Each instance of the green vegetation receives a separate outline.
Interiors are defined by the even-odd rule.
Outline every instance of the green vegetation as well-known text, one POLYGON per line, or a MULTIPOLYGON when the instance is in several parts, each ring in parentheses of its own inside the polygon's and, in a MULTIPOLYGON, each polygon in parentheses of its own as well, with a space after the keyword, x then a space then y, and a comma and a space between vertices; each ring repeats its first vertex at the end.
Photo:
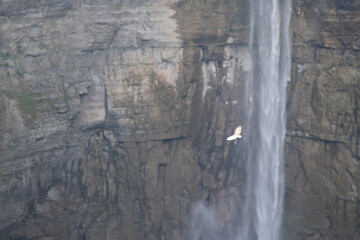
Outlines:
POLYGON ((2 151, 3 146, 3 142, 5 133, 4 128, 5 130, 6 111, 6 107, 3 95, 1 94, 3 93, 0 89, 0 151, 2 151))
MULTIPOLYGON (((46 112, 50 113, 55 104, 55 100, 51 99, 40 98, 40 94, 32 92, 29 87, 25 84, 25 80, 24 78, 25 74, 23 70, 19 67, 15 65, 15 61, 13 61, 12 57, 9 52, 0 51, 0 77, 6 82, 8 82, 8 84, 2 88, 0 88, 0 131, 2 128, 6 128, 5 124, 6 112, 6 105, 5 100, 10 98, 16 100, 18 108, 20 112, 25 124, 29 126, 34 124, 36 120, 40 113, 46 112)), ((65 102, 69 102, 71 98, 68 92, 63 91, 65 102)))
POLYGON ((69 105, 72 99, 71 95, 70 94, 67 89, 63 88, 62 87, 60 91, 62 92, 62 93, 64 100, 67 105, 69 105))
POLYGON ((35 122, 37 115, 38 110, 37 107, 35 100, 36 95, 32 92, 28 90, 24 89, 19 90, 21 91, 13 92, 11 96, 17 100, 20 112, 22 113, 26 123, 28 124, 32 124, 35 122))
POLYGON ((8 60, 10 56, 10 54, 9 53, 5 53, 1 51, 0 52, 0 58, 3 60, 8 60))
MULTIPOLYGON (((10 55, 9 53, 5 53, 1 51, 0 52, 0 67, 2 67, 8 69, 10 66, 8 62, 6 61, 9 59, 10 55)), ((10 76, 10 72, 8 71, 7 70, 7 75, 10 76)))
POLYGON ((17 68, 16 72, 19 77, 23 78, 24 76, 24 72, 18 69, 17 68))
POLYGON ((240 26, 247 26, 248 24, 250 10, 249 12, 249 4, 247 0, 238 0, 231 3, 231 7, 228 8, 230 12, 228 14, 230 17, 231 15, 229 27, 230 28, 230 32, 235 33, 241 32, 245 30, 240 26))
POLYGON ((203 32, 210 32, 214 33, 219 28, 215 27, 220 23, 219 20, 223 19, 224 12, 228 19, 226 25, 218 25, 219 27, 221 26, 225 32, 237 33, 245 31, 244 27, 248 25, 249 15, 249 5, 248 0, 200 0, 194 1, 189 1, 189 8, 196 12, 201 18, 203 26, 198 28, 203 32), (209 25, 209 21, 213 23, 209 25))
POLYGON ((181 105, 178 104, 182 101, 178 98, 178 94, 176 93, 174 88, 163 79, 164 77, 160 76, 153 71, 151 78, 151 88, 154 93, 155 98, 155 102, 160 108, 162 113, 167 114, 163 117, 167 117, 170 121, 174 123, 179 124, 183 121, 184 117, 181 109, 181 105))
MULTIPOLYGON (((0 67, 2 67, 6 68, 6 69, 10 67, 9 63, 6 61, 9 59, 10 55, 9 53, 5 53, 1 51, 0 52, 0 67)), ((9 72, 8 73, 9 75, 9 72)))
POLYGON ((52 114, 51 113, 51 109, 53 109, 55 105, 55 100, 54 100, 50 98, 46 99, 45 98, 45 102, 46 102, 48 107, 47 110, 48 115, 52 114))
POLYGON ((1 62, 0 65, 2 67, 8 68, 9 66, 10 65, 6 62, 1 62))
POLYGON ((0 128, 1 130, 1 126, 5 121, 6 106, 5 105, 4 100, 1 96, 0 94, 0 128))
POLYGON ((0 185, 7 185, 11 182, 7 179, 9 178, 4 177, 6 176, 0 175, 0 185))
POLYGON ((112 6, 115 8, 113 9, 117 11, 121 9, 122 7, 122 2, 118 3, 116 3, 112 6))
POLYGON ((5 53, 1 51, 0 52, 0 57, 5 60, 7 60, 9 58, 10 54, 9 53, 5 53))

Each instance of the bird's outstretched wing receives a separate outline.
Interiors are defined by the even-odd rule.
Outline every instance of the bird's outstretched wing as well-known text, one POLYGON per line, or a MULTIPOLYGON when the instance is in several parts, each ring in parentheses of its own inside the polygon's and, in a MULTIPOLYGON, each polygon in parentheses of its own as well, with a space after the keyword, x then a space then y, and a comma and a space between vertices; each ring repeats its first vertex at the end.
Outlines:
POLYGON ((231 136, 230 136, 225 140, 230 141, 232 141, 238 138, 236 137, 238 136, 233 135, 231 136))
POLYGON ((242 130, 242 126, 240 124, 235 130, 234 134, 235 136, 239 136, 240 135, 242 130))

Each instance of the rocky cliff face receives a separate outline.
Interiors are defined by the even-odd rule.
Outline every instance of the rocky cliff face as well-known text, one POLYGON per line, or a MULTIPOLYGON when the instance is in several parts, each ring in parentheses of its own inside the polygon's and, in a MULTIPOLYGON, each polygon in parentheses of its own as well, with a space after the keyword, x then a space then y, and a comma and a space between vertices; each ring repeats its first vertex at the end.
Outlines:
MULTIPOLYGON (((0 204, 0 239, 189 239, 190 213, 193 206, 199 199, 216 208, 221 233, 227 238, 233 233, 241 207, 246 179, 243 153, 246 143, 238 148, 224 140, 239 122, 245 121, 246 113, 242 104, 245 75, 251 69, 251 60, 247 48, 247 1, 225 1, 210 0, 190 1, 184 0, 122 1, 18 1, 0 2, 0 204)), ((288 116, 288 133, 286 149, 287 188, 284 224, 285 233, 288 239, 349 239, 359 237, 359 135, 359 38, 358 33, 360 4, 355 1, 299 1, 295 0, 292 25, 293 39, 293 75, 289 85, 288 116)))
POLYGON ((360 86, 359 57, 359 19, 360 1, 294 1, 293 17, 293 61, 292 78, 289 88, 288 115, 288 136, 286 149, 287 159, 287 184, 285 225, 291 239, 360 239, 359 182, 359 138, 360 134, 359 115, 360 86))
POLYGON ((31 1, 3 1, 0 5, 1 86, 0 95, 0 146, 1 150, 0 173, 1 210, 0 219, 0 239, 186 239, 189 235, 189 218, 192 204, 202 197, 200 189, 219 189, 226 181, 224 150, 230 147, 224 143, 224 135, 231 132, 236 119, 237 94, 231 97, 231 89, 240 85, 241 69, 247 67, 246 47, 239 41, 244 41, 241 15, 244 10, 243 3, 211 1, 158 1, 31 1))

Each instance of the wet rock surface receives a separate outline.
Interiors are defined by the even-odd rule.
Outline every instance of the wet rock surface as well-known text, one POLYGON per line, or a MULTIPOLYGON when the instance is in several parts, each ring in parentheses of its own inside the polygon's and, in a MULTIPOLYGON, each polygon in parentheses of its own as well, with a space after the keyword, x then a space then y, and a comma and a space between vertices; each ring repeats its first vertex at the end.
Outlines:
MULTIPOLYGON (((219 232, 228 240, 236 230, 236 222, 240 214, 246 180, 245 165, 247 141, 232 143, 224 141, 237 125, 245 121, 246 113, 243 103, 246 74, 251 69, 251 59, 247 47, 247 25, 248 11, 246 1, 72 1, 1 1, 0 6, 0 166, 0 239, 189 239, 191 209, 199 199, 214 208, 219 221, 219 232)), ((360 221, 359 202, 359 86, 359 7, 357 1, 318 1, 294 1, 292 26, 293 50, 292 78, 288 87, 288 126, 286 152, 287 189, 285 198, 284 233, 287 239, 355 239, 360 237, 358 225, 360 221)))

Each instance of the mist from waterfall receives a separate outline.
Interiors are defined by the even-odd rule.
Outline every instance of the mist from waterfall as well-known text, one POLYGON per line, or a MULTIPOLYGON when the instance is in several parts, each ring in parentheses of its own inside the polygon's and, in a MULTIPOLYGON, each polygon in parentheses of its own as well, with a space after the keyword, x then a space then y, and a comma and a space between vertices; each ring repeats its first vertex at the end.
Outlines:
POLYGON ((291 0, 250 0, 250 27, 249 48, 253 61, 253 67, 247 79, 246 102, 248 113, 247 129, 250 134, 248 148, 247 171, 247 198, 245 202, 239 239, 244 240, 250 239, 269 240, 279 240, 282 221, 284 190, 284 148, 286 128, 286 86, 290 78, 290 65, 291 67, 289 28, 291 12, 291 0))

